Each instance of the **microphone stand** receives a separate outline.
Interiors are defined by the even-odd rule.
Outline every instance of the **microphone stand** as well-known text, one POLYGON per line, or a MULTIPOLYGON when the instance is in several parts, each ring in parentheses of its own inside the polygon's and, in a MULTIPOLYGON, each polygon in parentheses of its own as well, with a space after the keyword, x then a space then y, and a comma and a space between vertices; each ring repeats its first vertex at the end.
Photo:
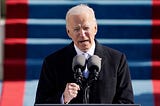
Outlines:
POLYGON ((90 76, 88 81, 84 87, 83 94, 83 102, 84 104, 88 104, 89 102, 89 97, 90 87, 93 82, 97 80, 98 80, 99 71, 98 73, 95 69, 94 71, 95 72, 90 75, 92 76, 90 76))
POLYGON ((83 102, 84 104, 88 104, 89 102, 89 97, 90 85, 89 86, 88 82, 84 88, 83 93, 83 102))
POLYGON ((83 88, 83 83, 82 85, 83 77, 83 76, 80 68, 78 68, 76 72, 74 74, 74 78, 76 79, 76 83, 81 87, 79 88, 83 88))

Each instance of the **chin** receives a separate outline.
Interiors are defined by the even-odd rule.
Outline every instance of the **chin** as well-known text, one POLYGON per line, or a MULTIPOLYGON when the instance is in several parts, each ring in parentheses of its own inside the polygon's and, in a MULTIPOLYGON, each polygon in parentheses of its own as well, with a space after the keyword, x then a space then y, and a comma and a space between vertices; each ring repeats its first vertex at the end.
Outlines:
POLYGON ((86 52, 90 49, 88 48, 84 48, 86 49, 80 49, 84 52, 86 52))
POLYGON ((84 46, 86 47, 82 46, 80 47, 81 49, 80 50, 84 52, 86 52, 91 48, 88 46, 84 46))

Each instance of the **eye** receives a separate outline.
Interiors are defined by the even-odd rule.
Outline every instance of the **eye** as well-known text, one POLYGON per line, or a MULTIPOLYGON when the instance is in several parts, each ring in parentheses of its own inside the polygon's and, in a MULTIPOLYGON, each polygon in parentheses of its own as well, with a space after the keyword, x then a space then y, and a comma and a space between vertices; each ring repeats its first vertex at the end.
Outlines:
POLYGON ((79 31, 79 28, 74 28, 74 31, 77 32, 79 31))
POLYGON ((84 30, 89 30, 91 28, 89 27, 84 27, 84 30))

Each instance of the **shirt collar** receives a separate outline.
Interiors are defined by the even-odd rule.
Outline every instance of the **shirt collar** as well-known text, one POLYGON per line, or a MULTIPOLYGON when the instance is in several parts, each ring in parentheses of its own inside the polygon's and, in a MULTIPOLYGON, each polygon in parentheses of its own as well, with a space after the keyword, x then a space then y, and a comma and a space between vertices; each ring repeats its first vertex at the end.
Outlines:
MULTIPOLYGON (((94 55, 95 47, 95 42, 94 42, 90 49, 85 53, 90 54, 88 55, 92 56, 94 55)), ((74 43, 74 47, 77 53, 77 55, 80 55, 84 53, 85 52, 82 52, 74 43)))

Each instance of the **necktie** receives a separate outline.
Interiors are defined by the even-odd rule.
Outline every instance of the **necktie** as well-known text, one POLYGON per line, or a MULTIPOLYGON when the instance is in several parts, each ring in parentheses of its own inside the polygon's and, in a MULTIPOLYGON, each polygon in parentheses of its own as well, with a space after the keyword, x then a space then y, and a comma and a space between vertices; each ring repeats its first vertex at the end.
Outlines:
MULTIPOLYGON (((83 76, 86 78, 88 78, 89 72, 87 66, 86 66, 85 70, 83 72, 83 76)), ((83 53, 83 54, 87 60, 89 58, 89 54, 87 53, 83 53)))
POLYGON ((89 58, 89 54, 87 53, 83 53, 83 54, 87 60, 89 58))

